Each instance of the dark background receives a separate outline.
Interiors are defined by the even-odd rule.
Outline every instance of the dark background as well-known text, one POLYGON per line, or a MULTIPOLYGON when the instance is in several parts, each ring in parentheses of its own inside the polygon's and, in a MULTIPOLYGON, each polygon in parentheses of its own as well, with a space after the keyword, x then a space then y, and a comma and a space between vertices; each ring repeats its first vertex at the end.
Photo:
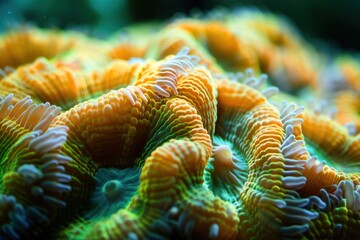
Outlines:
POLYGON ((96 37, 105 37, 124 26, 135 23, 162 20, 166 20, 179 13, 192 14, 202 11, 207 11, 219 6, 231 9, 238 7, 255 7, 287 16, 292 22, 305 36, 309 40, 315 42, 325 42, 332 48, 338 48, 349 51, 360 51, 360 0, 248 0, 165 0, 0 0, 0 32, 27 24, 31 24, 42 27, 46 27, 79 30, 96 37))

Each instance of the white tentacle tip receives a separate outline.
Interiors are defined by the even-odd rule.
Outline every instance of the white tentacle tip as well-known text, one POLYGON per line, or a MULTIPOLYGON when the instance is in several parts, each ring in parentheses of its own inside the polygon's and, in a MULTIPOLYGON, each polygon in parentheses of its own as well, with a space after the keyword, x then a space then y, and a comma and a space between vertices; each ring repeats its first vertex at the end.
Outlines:
POLYGON ((218 224, 217 223, 213 223, 210 227, 209 232, 209 238, 212 239, 216 239, 219 235, 219 233, 220 229, 218 224))

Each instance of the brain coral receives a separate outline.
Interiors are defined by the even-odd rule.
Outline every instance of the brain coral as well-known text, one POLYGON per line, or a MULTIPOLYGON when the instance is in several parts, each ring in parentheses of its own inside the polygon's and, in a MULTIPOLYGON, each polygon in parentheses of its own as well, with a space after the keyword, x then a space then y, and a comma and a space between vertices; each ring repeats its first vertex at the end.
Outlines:
POLYGON ((340 57, 325 61, 329 56, 313 49, 288 22, 274 15, 251 11, 241 11, 236 13, 220 12, 195 19, 179 19, 164 26, 126 28, 127 34, 105 40, 92 39, 79 34, 32 29, 5 34, 0 41, 0 96, 0 239, 217 239, 355 239, 360 237, 360 144, 358 116, 359 97, 357 76, 360 70, 357 59, 340 57), (301 107, 309 99, 314 99, 311 107, 301 107), (318 107, 314 102, 325 102, 327 106, 318 107), (331 118, 324 112, 333 112, 331 118))

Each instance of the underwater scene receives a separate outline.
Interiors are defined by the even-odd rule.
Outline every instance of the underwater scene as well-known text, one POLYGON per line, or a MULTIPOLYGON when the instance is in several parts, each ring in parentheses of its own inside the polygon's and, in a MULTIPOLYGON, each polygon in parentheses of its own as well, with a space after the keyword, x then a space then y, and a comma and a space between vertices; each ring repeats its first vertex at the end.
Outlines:
MULTIPOLYGON (((279 6, 261 1, 251 5, 227 5, 219 8, 220 1, 149 1, 142 6, 140 1, 81 0, 77 1, 1 0, 0 8, 0 240, 41 239, 149 239, 360 239, 360 15, 352 14, 360 8, 345 7, 355 20, 338 32, 339 38, 320 30, 321 26, 330 26, 335 31, 342 28, 322 19, 322 13, 308 11, 301 24, 295 14, 286 15, 287 6, 293 14, 300 1, 279 6)), ((343 17, 333 15, 327 18, 343 17)))

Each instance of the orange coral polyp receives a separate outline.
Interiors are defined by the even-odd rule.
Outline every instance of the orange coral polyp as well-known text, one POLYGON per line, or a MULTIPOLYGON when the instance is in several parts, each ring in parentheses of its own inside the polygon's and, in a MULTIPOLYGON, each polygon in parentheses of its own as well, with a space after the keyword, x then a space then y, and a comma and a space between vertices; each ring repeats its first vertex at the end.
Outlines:
POLYGON ((215 163, 215 164, 219 165, 220 168, 222 166, 227 167, 233 167, 232 157, 233 157, 231 149, 228 146, 224 145, 220 145, 213 150, 213 155, 215 163))

